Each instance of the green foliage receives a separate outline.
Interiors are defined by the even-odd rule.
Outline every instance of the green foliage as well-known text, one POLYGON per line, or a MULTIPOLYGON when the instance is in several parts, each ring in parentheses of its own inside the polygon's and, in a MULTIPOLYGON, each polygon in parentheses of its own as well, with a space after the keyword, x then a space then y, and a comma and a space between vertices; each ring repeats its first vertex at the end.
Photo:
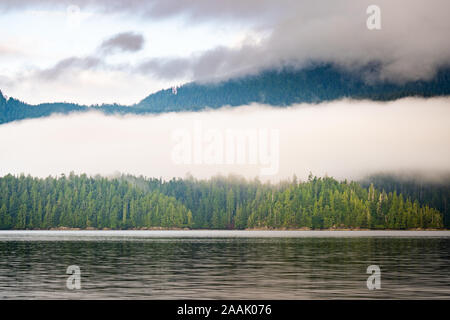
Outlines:
POLYGON ((361 76, 376 72, 379 66, 369 65, 362 69, 358 74, 346 72, 328 64, 323 65, 317 65, 301 70, 269 70, 254 76, 249 76, 211 84, 188 83, 177 89, 177 95, 173 94, 171 89, 159 91, 142 100, 136 107, 154 112, 182 111, 187 110, 196 111, 206 108, 218 108, 225 105, 237 106, 255 103, 259 103, 277 106, 286 106, 296 103, 316 103, 344 98, 383 100, 381 101, 393 100, 408 96, 422 96, 426 97, 450 94, 450 69, 442 69, 431 81, 416 81, 399 84, 384 82, 367 83, 361 76))
POLYGON ((147 192, 133 186, 128 182, 122 179, 90 178, 85 175, 77 176, 72 174, 68 177, 39 179, 28 176, 15 177, 10 174, 0 179, 0 229, 43 229, 57 227, 88 228, 86 227, 124 229, 142 227, 179 227, 192 227, 192 215, 187 208, 172 197, 164 195, 157 191, 147 192))
POLYGON ((402 193, 404 197, 409 197, 416 200, 415 205, 424 204, 436 209, 443 213, 443 223, 446 228, 450 228, 450 176, 442 175, 435 181, 418 176, 403 176, 387 174, 377 174, 366 178, 362 183, 363 186, 367 186, 371 183, 373 183, 375 187, 386 190, 388 192, 395 192, 398 194, 402 193))
POLYGON ((288 181, 273 185, 256 180, 248 181, 239 177, 216 177, 209 180, 175 179, 168 181, 129 176, 112 179, 99 177, 91 178, 85 175, 77 176, 72 174, 67 177, 41 179, 23 176, 17 177, 10 175, 0 178, 0 229, 49 228, 53 227, 104 228, 122 229, 148 227, 159 227, 168 228, 179 227, 221 229, 270 228, 300 228, 305 227, 315 229, 343 228, 394 229, 427 228, 443 228, 443 215, 437 210, 396 192, 388 192, 378 189, 371 183, 366 189, 356 182, 340 182, 330 177, 320 178, 310 176, 307 182, 288 181))

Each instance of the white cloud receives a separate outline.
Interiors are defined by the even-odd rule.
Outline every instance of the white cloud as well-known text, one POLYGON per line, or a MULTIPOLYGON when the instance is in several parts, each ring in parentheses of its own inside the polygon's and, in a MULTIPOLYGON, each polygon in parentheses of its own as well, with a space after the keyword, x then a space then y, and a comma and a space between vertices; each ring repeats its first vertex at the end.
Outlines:
POLYGON ((109 103, 118 103, 126 105, 131 105, 141 100, 144 95, 157 91, 161 85, 170 86, 170 82, 166 81, 160 81, 141 75, 131 75, 126 72, 109 70, 88 70, 80 72, 67 73, 59 77, 57 81, 38 81, 34 75, 25 76, 13 82, 9 77, 2 78, 0 75, 0 88, 4 94, 16 98, 23 98, 22 92, 26 92, 25 101, 30 103, 53 102, 72 102, 87 105, 109 103))
MULTIPOLYGON (((67 3, 54 0, 32 1, 28 0, 0 1, 1 22, 0 27, 7 31, 8 39, 24 37, 35 46, 17 49, 28 54, 26 58, 14 59, 14 71, 7 67, 11 64, 9 60, 0 65, 0 78, 11 78, 1 83, 2 89, 11 95, 32 103, 47 101, 56 101, 51 90, 47 90, 35 79, 26 77, 30 70, 46 70, 71 57, 83 58, 92 54, 106 37, 129 30, 142 34, 147 46, 138 52, 124 53, 104 60, 99 65, 109 70, 120 69, 130 75, 126 78, 138 87, 142 75, 159 82, 158 89, 163 88, 166 82, 178 83, 188 80, 200 80, 221 79, 237 75, 256 73, 263 69, 284 66, 302 67, 316 61, 333 63, 351 69, 356 69, 370 62, 378 62, 381 68, 372 76, 378 79, 402 82, 403 81, 432 78, 438 68, 450 66, 450 20, 447 16, 450 9, 450 2, 446 0, 437 0, 426 2, 422 0, 379 0, 375 3, 370 0, 315 1, 267 0, 198 1, 182 0, 129 1, 121 0, 99 1, 75 0, 70 3, 80 7, 80 12, 89 14, 76 30, 67 30, 65 16, 67 3), (366 8, 376 3, 381 9, 381 30, 368 30, 366 25, 367 15, 366 8), (21 84, 26 82, 45 95, 44 100, 38 100, 21 84), (44 12, 46 17, 29 13, 44 12), (60 12, 56 16, 49 12, 60 12), (6 89, 4 83, 10 83, 6 89)), ((69 91, 73 93, 62 100, 86 101, 86 85, 80 82, 69 91)), ((83 64, 79 69, 67 68, 64 73, 83 73, 91 64, 83 64)), ((140 91, 140 100, 156 88, 140 91)))
POLYGON ((107 116, 96 113, 77 114, 21 121, 0 126, 0 175, 26 173, 42 176, 71 172, 97 174, 111 174, 118 171, 126 173, 168 178, 176 176, 183 177, 189 172, 195 176, 205 178, 220 173, 224 174, 235 173, 251 177, 259 175, 262 164, 248 165, 180 165, 172 161, 172 154, 175 143, 172 139, 172 133, 179 129, 193 130, 196 122, 202 123, 204 129, 223 132, 227 129, 274 129, 279 131, 279 171, 277 175, 260 178, 274 180, 290 177, 295 173, 304 180, 310 171, 318 175, 326 174, 340 178, 359 178, 368 173, 384 170, 391 171, 417 170, 433 173, 450 171, 450 128, 447 123, 450 116, 450 98, 417 99, 409 98, 386 103, 346 100, 316 105, 301 104, 287 109, 255 105, 193 113, 176 113, 153 116, 107 116))

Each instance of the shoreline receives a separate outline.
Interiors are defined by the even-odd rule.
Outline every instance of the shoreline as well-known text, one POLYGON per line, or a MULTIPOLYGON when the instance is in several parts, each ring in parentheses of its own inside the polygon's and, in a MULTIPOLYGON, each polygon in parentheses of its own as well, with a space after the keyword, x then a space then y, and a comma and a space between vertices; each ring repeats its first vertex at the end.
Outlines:
POLYGON ((299 228, 257 228, 235 229, 201 229, 179 228, 165 228, 159 227, 149 228, 145 227, 141 228, 119 229, 103 228, 102 229, 96 228, 80 228, 58 227, 59 228, 39 229, 10 229, 0 230, 1 231, 316 231, 314 232, 321 231, 449 231, 450 229, 421 228, 403 229, 377 229, 347 228, 339 228, 317 229, 305 228, 307 227, 299 228))

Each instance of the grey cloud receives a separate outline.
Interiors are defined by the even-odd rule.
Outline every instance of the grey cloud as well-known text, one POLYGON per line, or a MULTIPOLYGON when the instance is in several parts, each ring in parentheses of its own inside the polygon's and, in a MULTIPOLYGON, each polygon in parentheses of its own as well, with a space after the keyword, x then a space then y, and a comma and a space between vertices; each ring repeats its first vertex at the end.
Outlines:
MULTIPOLYGON (((172 79, 186 74, 196 80, 223 78, 228 76, 253 73, 266 68, 280 67, 288 65, 300 68, 306 64, 316 61, 333 63, 348 69, 355 69, 374 61, 380 63, 380 69, 371 79, 398 81, 425 79, 432 77, 438 68, 450 65, 450 36, 448 38, 450 2, 446 0, 437 0, 426 2, 422 0, 377 0, 375 4, 381 8, 382 30, 371 31, 366 28, 367 15, 366 10, 368 6, 374 4, 372 0, 313 1, 269 0, 240 0, 222 1, 200 0, 155 0, 151 1, 125 0, 94 1, 84 0, 73 0, 70 4, 78 5, 83 10, 97 10, 108 13, 121 13, 155 19, 161 19, 178 15, 187 19, 187 25, 202 22, 246 24, 257 32, 263 30, 269 35, 258 43, 231 49, 221 47, 186 58, 162 58, 145 61, 129 67, 130 72, 139 72, 153 74, 165 79, 172 79)), ((54 0, 33 1, 29 0, 5 0, 0 2, 0 10, 18 10, 27 7, 64 7, 67 3, 54 0)), ((127 50, 139 47, 139 40, 133 44, 126 40, 111 40, 112 48, 127 50)))
POLYGON ((288 0, 272 1, 274 0, 250 0, 240 1, 236 0, 224 1, 200 0, 89 0, 72 0, 69 2, 57 0, 2 0, 0 3, 0 10, 6 11, 11 10, 22 10, 28 8, 64 8, 70 5, 74 5, 78 6, 83 10, 97 10, 104 13, 124 13, 147 18, 160 19, 180 15, 190 18, 191 21, 199 21, 223 19, 235 20, 238 19, 249 19, 261 22, 266 21, 271 21, 278 17, 282 17, 292 6, 292 1, 288 0))
MULTIPOLYGON (((356 70, 370 63, 377 62, 380 66, 375 74, 370 74, 368 80, 385 80, 398 82, 432 78, 438 68, 450 66, 450 38, 448 34, 450 23, 446 13, 450 11, 450 1, 440 0, 426 3, 420 0, 400 1, 380 0, 376 3, 381 9, 382 30, 370 31, 366 26, 367 15, 365 10, 373 1, 312 1, 299 1, 277 2, 278 12, 268 20, 262 19, 261 25, 271 25, 269 35, 256 44, 248 44, 238 48, 228 48, 220 47, 182 59, 160 58, 142 63, 136 70, 156 75, 161 78, 170 79, 180 75, 189 76, 196 80, 224 78, 231 76, 253 73, 269 68, 279 68, 285 66, 300 68, 313 62, 329 62, 347 69, 356 70)), ((198 1, 190 6, 182 0, 179 6, 169 8, 170 0, 164 4, 158 2, 153 9, 161 15, 178 12, 189 12, 188 16, 195 16, 201 21, 214 15, 213 4, 217 10, 216 14, 219 18, 231 10, 236 13, 235 20, 247 18, 252 11, 255 18, 266 10, 274 8, 273 3, 262 1, 260 6, 251 1, 225 2, 229 5, 198 1), (246 11, 242 6, 255 9, 246 11)))
POLYGON ((173 79, 186 77, 186 76, 192 68, 190 59, 184 58, 173 58, 171 59, 158 58, 145 61, 134 67, 134 71, 146 75, 153 75, 161 79, 173 79))
POLYGON ((117 51, 131 52, 135 52, 141 50, 144 44, 144 39, 142 35, 137 33, 129 32, 125 32, 117 34, 110 38, 106 40, 101 44, 100 49, 103 52, 107 54, 113 53, 117 51))
POLYGON ((155 76, 161 79, 166 79, 171 80, 179 78, 192 78, 199 82, 207 82, 224 80, 235 76, 255 74, 261 70, 261 66, 267 66, 274 67, 276 64, 271 64, 259 47, 247 47, 238 50, 225 47, 219 47, 184 58, 164 58, 150 59, 140 63, 132 68, 133 72, 155 76), (260 60, 256 63, 255 57, 260 60))
POLYGON ((120 51, 136 52, 142 49, 144 42, 143 36, 139 34, 131 32, 123 32, 115 35, 103 41, 96 53, 83 57, 72 57, 66 58, 58 62, 53 66, 47 69, 39 70, 35 73, 35 77, 46 80, 53 80, 58 78, 65 73, 77 70, 92 70, 100 67, 111 70, 118 69, 128 69, 130 66, 116 65, 110 65, 105 62, 104 59, 107 55, 120 51))
POLYGON ((89 56, 87 57, 70 57, 60 61, 52 67, 47 69, 37 71, 36 76, 41 79, 50 80, 56 79, 66 72, 74 70, 74 69, 85 70, 93 69, 102 65, 103 63, 101 59, 97 57, 89 56))

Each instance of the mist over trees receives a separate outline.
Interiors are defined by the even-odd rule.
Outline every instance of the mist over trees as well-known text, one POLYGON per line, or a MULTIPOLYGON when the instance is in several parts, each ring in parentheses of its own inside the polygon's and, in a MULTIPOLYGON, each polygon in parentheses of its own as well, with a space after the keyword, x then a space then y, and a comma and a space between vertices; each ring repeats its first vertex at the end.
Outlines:
POLYGON ((381 174, 370 175, 361 181, 362 187, 368 187, 372 184, 379 189, 386 190, 386 192, 396 192, 413 199, 417 199, 421 204, 427 205, 440 211, 443 215, 443 223, 446 228, 450 228, 450 175, 441 174, 438 178, 430 179, 425 176, 415 175, 413 174, 405 175, 381 173, 381 174))
POLYGON ((137 228, 203 228, 207 229, 286 228, 308 228, 315 229, 344 228, 385 229, 444 228, 442 213, 419 200, 394 191, 390 192, 376 188, 372 183, 365 189, 359 182, 338 181, 329 177, 320 178, 310 175, 307 181, 299 182, 296 178, 276 184, 262 183, 257 180, 249 181, 239 177, 217 177, 206 180, 198 180, 191 178, 164 181, 160 179, 129 176, 110 178, 70 174, 69 176, 38 178, 8 175, 0 178, 0 229, 46 229, 59 227, 128 229, 137 228))

